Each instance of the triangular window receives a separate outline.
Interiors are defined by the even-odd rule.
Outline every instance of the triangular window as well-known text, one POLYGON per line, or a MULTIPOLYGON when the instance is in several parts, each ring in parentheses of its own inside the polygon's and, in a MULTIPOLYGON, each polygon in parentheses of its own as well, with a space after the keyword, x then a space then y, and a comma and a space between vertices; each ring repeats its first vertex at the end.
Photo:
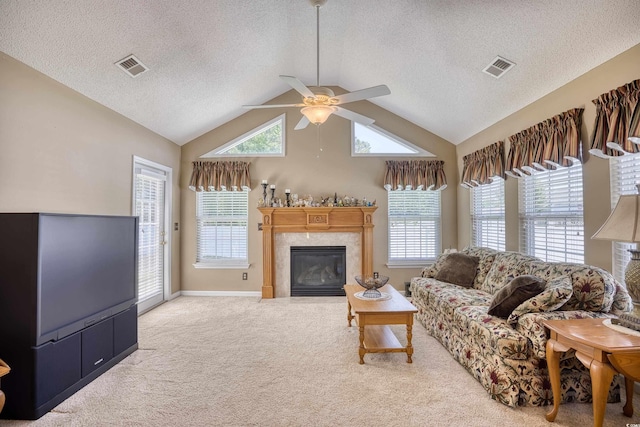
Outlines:
POLYGON ((270 156, 277 157, 281 157, 285 155, 285 113, 274 119, 257 127, 233 140, 199 157, 201 158, 232 157, 266 157, 270 156))
POLYGON ((394 156, 392 155, 402 156, 436 157, 435 155, 417 146, 374 125, 365 126, 356 122, 352 122, 352 156, 394 156))

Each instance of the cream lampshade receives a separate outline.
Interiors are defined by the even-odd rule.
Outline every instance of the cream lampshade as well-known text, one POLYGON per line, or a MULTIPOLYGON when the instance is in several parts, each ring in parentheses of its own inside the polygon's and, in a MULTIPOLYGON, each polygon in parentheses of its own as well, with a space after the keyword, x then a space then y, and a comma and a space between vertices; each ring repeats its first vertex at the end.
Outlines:
POLYGON ((337 110, 337 108, 332 106, 316 105, 312 106, 305 107, 301 109, 301 113, 306 116, 309 121, 315 125, 319 125, 325 122, 331 114, 337 110))
MULTIPOLYGON (((640 242, 640 195, 624 195, 620 197, 614 209, 608 218, 598 231, 591 237, 594 239, 599 239, 623 242, 636 243, 640 242)), ((637 245, 635 249, 628 249, 632 257, 625 271, 625 282, 628 290, 635 304, 640 304, 640 252, 637 245)), ((640 189, 640 185, 636 186, 640 189)))

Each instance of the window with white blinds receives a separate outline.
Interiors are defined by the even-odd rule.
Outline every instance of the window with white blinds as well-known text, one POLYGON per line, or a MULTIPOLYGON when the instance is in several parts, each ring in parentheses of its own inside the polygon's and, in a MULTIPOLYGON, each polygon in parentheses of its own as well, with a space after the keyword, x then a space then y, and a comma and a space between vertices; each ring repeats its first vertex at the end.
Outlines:
POLYGON ((440 252, 441 246, 441 212, 440 191, 404 190, 404 191, 388 191, 388 266, 424 266, 424 261, 434 260, 440 252))
POLYGON ((520 204, 520 251, 535 256, 547 261, 560 262, 584 262, 584 233, 582 167, 576 160, 574 166, 545 171, 536 171, 530 176, 519 179, 520 204))
MULTIPOLYGON (((612 210, 621 195, 634 194, 638 194, 635 185, 640 183, 640 154, 633 154, 610 159, 610 175, 611 197, 612 210)), ((635 246, 631 243, 613 242, 613 274, 617 280, 624 283, 624 272, 628 263, 631 259, 631 255, 627 250, 635 246)))
POLYGON ((471 242, 473 246, 486 247, 498 250, 505 250, 505 209, 504 180, 500 178, 494 178, 493 183, 478 186, 471 189, 471 242))
POLYGON ((248 191, 220 191, 218 192, 196 192, 196 199, 197 206, 196 215, 197 247, 197 255, 196 266, 219 268, 248 268, 248 191))

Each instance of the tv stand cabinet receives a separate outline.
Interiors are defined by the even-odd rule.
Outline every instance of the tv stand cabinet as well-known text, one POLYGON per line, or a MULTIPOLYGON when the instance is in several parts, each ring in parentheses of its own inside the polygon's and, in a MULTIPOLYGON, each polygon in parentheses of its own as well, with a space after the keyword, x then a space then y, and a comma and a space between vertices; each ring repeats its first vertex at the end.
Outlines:
POLYGON ((127 290, 127 296, 137 294, 137 217, 122 217, 28 213, 0 213, 0 340, 0 356, 11 368, 10 374, 3 377, 1 387, 6 399, 0 418, 13 419, 37 419, 126 357, 137 349, 137 307, 134 299, 108 299, 127 290), (78 317, 65 318, 66 313, 78 307, 78 317))
POLYGON ((137 349, 137 307, 134 305, 129 309, 101 321, 62 339, 35 347, 24 346, 2 347, 3 357, 12 368, 11 374, 3 378, 2 387, 6 397, 6 403, 0 417, 7 419, 35 419, 39 418, 132 353, 137 349))

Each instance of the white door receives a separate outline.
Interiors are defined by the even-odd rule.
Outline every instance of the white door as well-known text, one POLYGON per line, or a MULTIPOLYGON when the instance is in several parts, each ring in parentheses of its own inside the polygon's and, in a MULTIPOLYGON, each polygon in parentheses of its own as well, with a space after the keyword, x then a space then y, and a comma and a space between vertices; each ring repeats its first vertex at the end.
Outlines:
POLYGON ((134 156, 134 187, 133 214, 139 217, 138 258, 138 314, 142 313, 161 303, 170 296, 170 277, 169 273, 170 259, 170 225, 170 198, 169 194, 171 169, 134 156))

